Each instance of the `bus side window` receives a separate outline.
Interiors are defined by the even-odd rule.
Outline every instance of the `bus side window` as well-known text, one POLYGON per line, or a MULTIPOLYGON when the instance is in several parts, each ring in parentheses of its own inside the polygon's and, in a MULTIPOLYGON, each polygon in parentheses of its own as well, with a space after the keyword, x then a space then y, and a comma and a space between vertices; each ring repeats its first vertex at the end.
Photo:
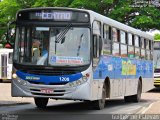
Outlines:
POLYGON ((120 42, 119 44, 120 40, 120 34, 119 30, 115 29, 117 28, 112 28, 112 37, 113 43, 112 50, 112 54, 115 56, 120 56, 120 42))
POLYGON ((143 38, 141 38, 141 58, 144 59, 145 59, 145 39, 143 38))
POLYGON ((149 60, 150 60, 150 56, 149 45, 149 40, 147 38, 145 43, 146 49, 146 59, 149 60))
POLYGON ((13 53, 10 52, 9 55, 8 64, 12 64, 12 59, 13 53))
POLYGON ((134 43, 132 39, 133 39, 133 35, 130 33, 128 33, 128 57, 130 58, 134 58, 135 57, 134 52, 134 43))
POLYGON ((126 37, 126 33, 124 31, 120 30, 120 37, 121 45, 120 43, 121 47, 121 57, 127 57, 127 50, 126 37))
POLYGON ((149 45, 150 55, 150 59, 153 60, 153 51, 152 53, 153 47, 153 43, 150 39, 149 41, 149 45))
POLYGON ((135 58, 139 59, 140 57, 140 41, 139 43, 140 39, 139 40, 140 37, 136 35, 135 36, 134 38, 135 42, 135 58))
POLYGON ((93 57, 96 58, 100 57, 102 49, 102 45, 103 41, 102 43, 101 32, 101 23, 97 21, 94 21, 93 24, 93 57))
POLYGON ((103 48, 103 54, 106 55, 111 54, 111 45, 112 47, 111 42, 111 27, 105 24, 104 23, 103 30, 104 35, 103 33, 104 43, 104 48, 103 46, 104 50, 103 48))

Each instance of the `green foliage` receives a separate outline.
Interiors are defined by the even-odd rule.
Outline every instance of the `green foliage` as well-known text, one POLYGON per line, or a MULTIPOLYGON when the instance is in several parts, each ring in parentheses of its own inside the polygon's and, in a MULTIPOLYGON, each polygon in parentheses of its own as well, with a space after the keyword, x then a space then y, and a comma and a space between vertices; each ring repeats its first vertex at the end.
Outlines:
POLYGON ((93 10, 93 8, 96 12, 98 9, 96 0, 94 2, 91 0, 74 0, 70 6, 69 4, 69 7, 78 8, 84 8, 82 9, 86 8, 84 9, 89 9, 93 10))
POLYGON ((1 10, 0 15, 0 19, 1 17, 0 22, 0 29, 1 27, 0 32, 0 39, 2 35, 6 32, 7 28, 7 24, 9 21, 13 21, 15 18, 15 16, 18 9, 19 11, 20 7, 19 6, 15 1, 11 0, 3 0, 3 2, 0 2, 0 12, 1 10))
POLYGON ((70 5, 74 0, 55 0, 54 5, 57 7, 66 7, 70 5))
POLYGON ((6 27, 8 22, 11 21, 15 20, 16 12, 20 9, 28 8, 33 7, 68 7, 89 9, 94 11, 111 18, 123 23, 127 24, 133 27, 143 30, 156 29, 160 29, 160 9, 152 6, 139 7, 135 8, 130 6, 133 4, 133 0, 3 0, 0 4, 0 38, 5 33, 7 28, 6 27))
POLYGON ((131 0, 119 0, 115 5, 115 6, 108 15, 109 17, 118 21, 129 25, 136 28, 143 30, 156 29, 160 29, 160 10, 157 8, 152 6, 139 7, 135 8, 131 6, 132 4, 131 0))
POLYGON ((160 40, 160 33, 159 35, 158 33, 154 35, 154 39, 156 40, 160 40))
POLYGON ((36 0, 14 0, 20 7, 21 9, 28 8, 32 7, 33 4, 35 4, 36 0))
POLYGON ((54 4, 55 0, 35 0, 35 3, 31 6, 34 7, 54 7, 55 5, 54 4))

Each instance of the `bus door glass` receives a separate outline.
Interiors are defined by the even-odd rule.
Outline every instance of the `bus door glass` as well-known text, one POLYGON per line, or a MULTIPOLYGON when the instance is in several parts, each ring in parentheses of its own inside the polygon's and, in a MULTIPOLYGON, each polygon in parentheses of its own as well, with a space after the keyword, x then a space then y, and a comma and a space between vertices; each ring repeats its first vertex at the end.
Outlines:
POLYGON ((95 68, 98 64, 100 55, 101 55, 102 48, 102 44, 101 29, 101 23, 97 21, 94 21, 93 24, 93 67, 95 68))

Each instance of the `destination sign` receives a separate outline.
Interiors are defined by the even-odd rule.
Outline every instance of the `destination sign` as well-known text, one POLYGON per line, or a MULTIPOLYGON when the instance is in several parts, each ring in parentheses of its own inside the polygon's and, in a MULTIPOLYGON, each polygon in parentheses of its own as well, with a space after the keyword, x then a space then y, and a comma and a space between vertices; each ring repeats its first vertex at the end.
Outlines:
POLYGON ((34 13, 30 13, 30 16, 29 16, 31 20, 34 19, 32 20, 37 19, 41 19, 56 20, 71 20, 72 16, 72 12, 36 12, 34 13))
POLYGON ((45 9, 41 9, 43 10, 37 9, 39 10, 34 10, 20 11, 17 15, 17 20, 20 21, 37 21, 35 22, 41 21, 45 22, 46 21, 63 21, 61 22, 65 21, 76 22, 80 22, 84 23, 85 22, 89 22, 89 14, 87 12, 83 11, 66 10, 59 10, 45 9))

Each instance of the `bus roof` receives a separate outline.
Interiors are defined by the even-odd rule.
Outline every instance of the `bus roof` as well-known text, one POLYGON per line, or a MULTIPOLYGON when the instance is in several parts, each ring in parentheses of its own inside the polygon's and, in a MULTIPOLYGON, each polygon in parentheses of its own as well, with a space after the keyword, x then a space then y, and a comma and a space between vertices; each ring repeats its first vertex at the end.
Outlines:
POLYGON ((83 9, 72 8, 64 7, 41 7, 37 8, 30 8, 19 10, 18 13, 20 12, 27 11, 37 10, 46 9, 57 9, 68 10, 83 11, 88 12, 90 14, 91 22, 93 22, 95 20, 101 21, 103 23, 109 24, 108 25, 119 29, 130 33, 135 34, 139 36, 143 37, 147 39, 154 40, 153 36, 152 36, 145 32, 138 29, 136 29, 127 25, 124 24, 112 19, 102 15, 91 10, 83 9))

